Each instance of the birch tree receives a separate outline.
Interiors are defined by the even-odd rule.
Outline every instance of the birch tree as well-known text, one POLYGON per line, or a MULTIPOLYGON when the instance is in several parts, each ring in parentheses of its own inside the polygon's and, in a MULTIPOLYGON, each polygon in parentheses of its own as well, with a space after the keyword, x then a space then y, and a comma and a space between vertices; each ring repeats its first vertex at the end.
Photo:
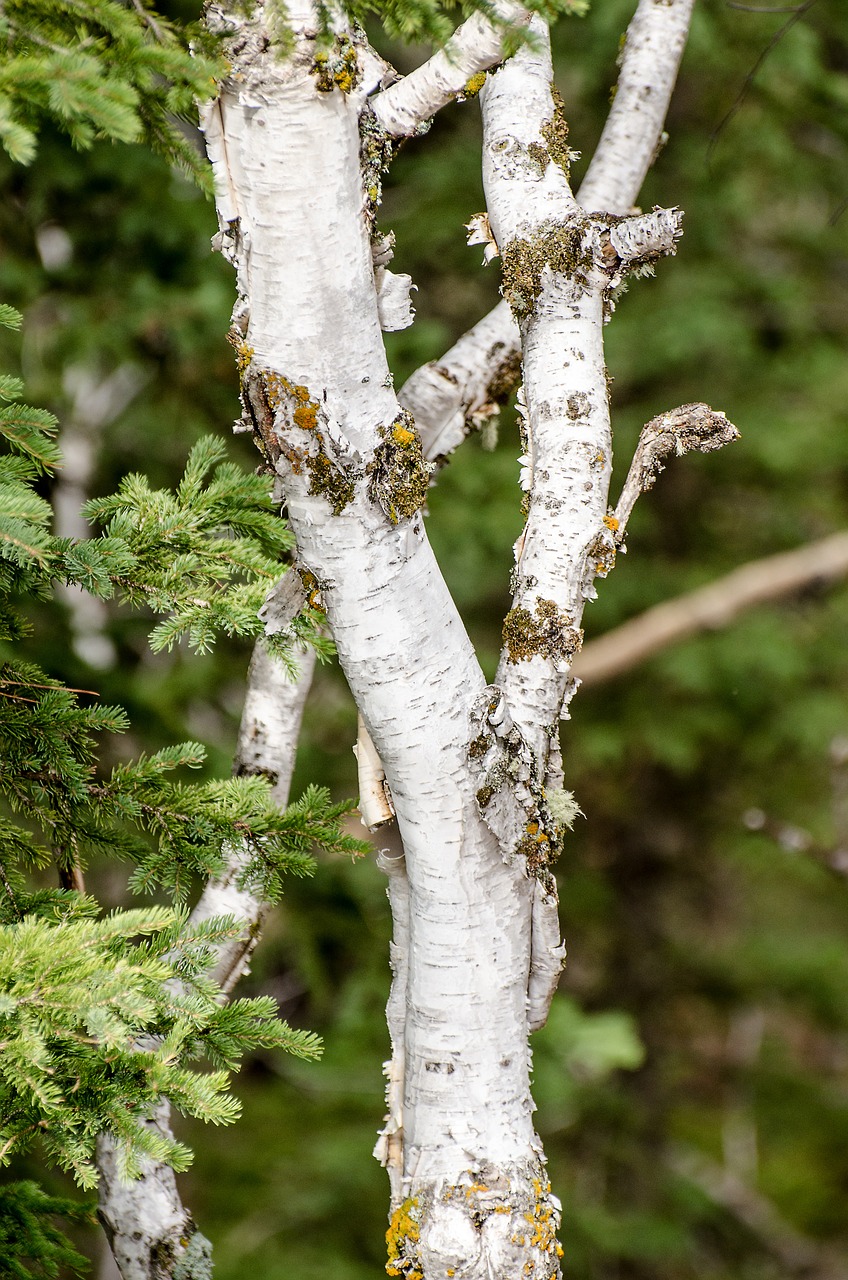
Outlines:
MULTIPOLYGON (((296 541, 295 566, 267 599, 261 615, 269 635, 288 631, 302 607, 322 608, 360 716, 359 761, 363 819, 374 828, 396 815, 404 855, 384 858, 394 930, 386 1121, 374 1152, 387 1169, 390 1191, 387 1273, 417 1280, 560 1276, 559 1206, 533 1126, 528 1035, 544 1024, 564 960, 553 867, 577 812, 560 753, 559 722, 569 716, 585 606, 622 551, 630 512, 670 456, 718 448, 737 434, 725 416, 702 403, 673 407, 646 425, 615 506, 611 505, 612 437, 602 331, 626 285, 675 253, 683 221, 678 208, 638 210, 639 188, 658 148, 694 0, 640 0, 623 46, 619 85, 604 133, 580 191, 571 189, 568 108, 554 89, 545 14, 505 3, 480 7, 418 69, 401 79, 369 43, 356 11, 257 2, 207 5, 206 28, 223 42, 228 70, 200 114, 215 185, 219 249, 234 265, 236 295, 229 336, 237 359, 243 413, 236 428, 252 433, 296 541), (391 272, 392 236, 379 222, 381 179, 402 141, 424 132, 435 113, 474 93, 481 97, 486 211, 471 219, 469 239, 501 266, 503 302, 440 358, 395 393, 381 334, 412 323, 411 279, 391 272), (429 545, 423 516, 429 487, 464 436, 495 410, 517 378, 523 452, 518 464, 526 523, 518 541, 498 672, 488 684, 429 545)), ((137 1182, 121 1182, 108 1134, 100 1140, 100 1212, 124 1278, 206 1275, 208 1251, 165 1165, 148 1162, 137 1182)), ((261 648, 252 666, 238 762, 241 771, 271 774, 284 801, 308 669, 289 687, 261 648)), ((227 991, 249 962, 266 904, 240 884, 241 850, 231 848, 231 867, 207 885, 194 918, 230 916, 242 922, 242 939, 219 952, 217 977, 227 991)), ((147 1122, 168 1136, 166 1104, 147 1122)), ((403 9, 385 15, 402 29, 403 9)))
MULTIPOLYGON (((622 285, 674 251, 682 227, 679 209, 634 210, 639 187, 658 145, 692 5, 642 0, 628 33, 616 103, 580 194, 571 194, 566 110, 553 89, 546 26, 537 16, 517 8, 472 15, 431 60, 399 80, 348 17, 290 5, 283 37, 273 8, 210 6, 206 21, 224 36, 232 69, 201 118, 215 179, 220 248, 235 265, 237 294, 231 336, 239 364, 244 427, 253 431, 297 539, 297 571, 311 597, 318 593, 362 721, 359 765, 379 804, 365 815, 376 826, 390 800, 403 840, 404 858, 385 861, 394 926, 387 1120, 377 1147, 392 1187, 387 1273, 412 1277, 559 1276, 558 1207, 533 1128, 527 1033, 543 1025, 563 960, 552 867, 576 810, 564 783, 557 731, 575 688, 569 674, 595 578, 610 572, 637 494, 650 486, 666 455, 717 447, 736 435, 725 417, 702 404, 673 409, 646 427, 617 507, 609 507, 612 449, 602 331, 622 285), (377 226, 381 175, 400 141, 424 130, 435 112, 478 88, 484 113, 483 170, 488 210, 473 221, 472 238, 502 258, 504 303, 451 351, 395 396, 380 333, 410 323, 409 280, 390 273, 391 238, 377 226), (488 686, 431 552, 421 514, 435 461, 448 454, 491 400, 487 390, 520 353, 526 526, 516 546, 513 595, 497 677, 488 686)), ((267 603, 268 626, 285 626, 287 601, 267 603)))

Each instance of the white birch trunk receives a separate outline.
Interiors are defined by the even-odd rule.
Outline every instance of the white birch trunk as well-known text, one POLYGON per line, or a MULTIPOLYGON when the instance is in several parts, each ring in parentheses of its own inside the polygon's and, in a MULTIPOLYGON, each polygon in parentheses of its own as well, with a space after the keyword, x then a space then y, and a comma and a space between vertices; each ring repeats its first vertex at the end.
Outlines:
MULTIPOLYGON (((559 1275, 555 1201, 550 1196, 531 1119, 527 1027, 530 924, 534 884, 517 860, 506 857, 477 812, 478 775, 468 747, 491 702, 482 673, 431 552, 420 513, 428 479, 418 439, 392 391, 380 333, 380 315, 369 233, 368 189, 360 170, 360 116, 364 116, 365 146, 374 141, 373 116, 366 112, 362 94, 379 78, 369 50, 356 44, 361 81, 348 92, 322 92, 314 74, 313 14, 289 9, 297 44, 284 62, 266 45, 259 8, 255 19, 234 18, 241 31, 231 46, 232 76, 206 117, 207 141, 218 181, 221 242, 236 266, 239 294, 233 318, 244 336, 239 348, 245 406, 281 483, 301 562, 318 583, 344 671, 386 773, 404 843, 409 901, 409 952, 396 964, 397 982, 405 984, 401 1054, 392 1067, 394 1116, 390 1122, 396 1172, 388 1273, 487 1280, 493 1275, 559 1275)), ((340 31, 337 46, 348 49, 350 38, 340 31)), ((400 1048, 400 1012, 392 1035, 400 1048)))
MULTIPOLYGON (((671 251, 678 231, 675 211, 629 220, 586 216, 568 188, 564 123, 554 108, 543 38, 495 76, 486 92, 486 182, 491 226, 506 259, 507 288, 524 341, 527 527, 517 548, 516 591, 496 686, 488 687, 429 548, 420 512, 428 482, 427 458, 440 461, 497 402, 516 370, 520 331, 504 303, 394 397, 379 330, 410 323, 409 280, 389 273, 390 240, 374 235, 380 173, 394 138, 422 130, 430 113, 471 86, 464 78, 500 60, 500 42, 491 26, 473 18, 458 30, 453 58, 436 57, 400 83, 360 35, 339 23, 332 51, 316 50, 314 10, 303 0, 288 10, 295 49, 281 57, 258 4, 252 16, 212 4, 209 24, 230 32, 230 78, 204 115, 207 144, 216 178, 220 247, 237 271, 232 337, 238 355, 245 417, 279 482, 303 569, 320 593, 363 724, 360 755, 377 822, 384 818, 381 766, 397 815, 406 856, 384 860, 394 923, 387 1122, 376 1152, 389 1169, 392 1203, 387 1272, 415 1280, 503 1280, 559 1277, 558 1212, 531 1119, 527 1030, 542 1024, 563 960, 550 862, 571 804, 561 782, 556 733, 592 576, 609 568, 616 541, 607 502, 612 450, 600 329, 612 285, 630 264, 671 251), (402 406, 420 416, 423 440, 402 406)), ((582 206, 626 212, 657 144, 692 0, 641 1, 635 25, 651 20, 648 42, 628 39, 622 80, 662 85, 632 138, 618 114, 605 135, 582 206), (639 155, 618 179, 615 159, 622 135, 639 155), (662 23, 676 22, 674 40, 662 41, 662 23)), ((127 1235, 160 1195, 161 1236, 178 1254, 190 1225, 165 1171, 158 1171, 150 1201, 121 1206, 126 1220, 111 1229, 127 1235)), ((241 915, 247 938, 221 965, 224 979, 248 959, 262 904, 234 888, 234 874, 209 887, 205 909, 241 915)), ((155 1280, 159 1271, 125 1269, 125 1280, 155 1280)))

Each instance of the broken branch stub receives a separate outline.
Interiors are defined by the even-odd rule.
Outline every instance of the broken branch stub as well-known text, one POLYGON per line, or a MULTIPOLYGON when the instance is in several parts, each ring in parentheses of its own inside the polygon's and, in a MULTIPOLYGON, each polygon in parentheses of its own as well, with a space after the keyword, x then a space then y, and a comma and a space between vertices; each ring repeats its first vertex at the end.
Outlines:
POLYGON ((711 452, 739 439, 740 433, 722 412, 713 410, 703 402, 684 405, 653 418, 643 427, 619 501, 614 513, 616 543, 621 545, 630 515, 640 494, 652 488, 669 455, 681 456, 690 451, 711 452))

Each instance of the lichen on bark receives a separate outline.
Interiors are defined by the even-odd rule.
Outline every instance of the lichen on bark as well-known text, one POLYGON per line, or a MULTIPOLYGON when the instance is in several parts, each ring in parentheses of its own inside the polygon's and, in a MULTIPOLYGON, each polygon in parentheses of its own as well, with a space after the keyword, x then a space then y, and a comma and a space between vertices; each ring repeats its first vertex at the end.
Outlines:
POLYGON ((572 278, 581 289, 589 287, 587 274, 593 263, 593 251, 586 234, 590 224, 586 218, 573 218, 561 223, 548 222, 531 238, 516 237, 508 242, 503 251, 502 294, 508 302, 517 320, 521 321, 530 315, 542 290, 543 275, 546 270, 572 278))
POLYGON ((552 82, 551 90, 554 106, 554 114, 551 120, 541 126, 540 132, 545 142, 550 159, 562 169, 567 180, 570 176, 570 164, 573 159, 578 158, 578 153, 573 152, 568 145, 569 129, 565 116, 563 100, 556 86, 552 82))
POLYGON ((319 92, 330 93, 337 88, 343 93, 351 93, 361 81, 361 72, 356 47, 348 35, 342 33, 336 35, 330 49, 316 52, 311 69, 316 81, 316 88, 319 92))
POLYGON ((534 613, 522 606, 517 606, 510 610, 505 619, 503 627, 503 639, 509 661, 514 664, 538 655, 549 659, 557 664, 570 663, 582 644, 582 632, 574 626, 571 616, 560 611, 555 601, 539 597, 535 603, 534 613))
POLYGON ((393 525, 412 518, 422 509, 426 499, 432 466, 424 459, 421 441, 410 412, 403 410, 389 426, 377 429, 381 439, 366 470, 368 478, 368 493, 371 500, 383 510, 393 525))
POLYGON ((429 1277, 484 1280, 560 1280, 563 1249, 556 1238, 561 1216, 560 1202, 554 1197, 542 1163, 528 1163, 524 1168, 507 1170, 487 1164, 462 1171, 455 1179, 422 1188, 395 1208, 386 1237, 389 1257, 386 1267, 387 1275, 413 1280, 429 1277))

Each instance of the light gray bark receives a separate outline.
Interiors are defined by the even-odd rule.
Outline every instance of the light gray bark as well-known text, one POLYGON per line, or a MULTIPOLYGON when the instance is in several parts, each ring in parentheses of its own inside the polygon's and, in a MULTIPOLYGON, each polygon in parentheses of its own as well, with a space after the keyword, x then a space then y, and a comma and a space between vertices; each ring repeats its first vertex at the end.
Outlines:
POLYGON ((236 266, 239 295, 233 318, 243 333, 244 399, 281 483, 301 562, 318 580, 341 664, 386 773, 403 839, 410 900, 403 1036, 402 1177, 395 1178, 394 1257, 432 1277, 461 1266, 469 1280, 516 1272, 531 1262, 540 1278, 558 1273, 555 1215, 532 1126, 527 1039, 527 999, 532 886, 518 860, 506 858, 477 812, 477 776, 468 757, 472 713, 487 696, 483 676, 429 547, 419 509, 427 484, 419 444, 391 389, 383 348, 360 164, 360 119, 379 68, 359 45, 360 84, 351 94, 315 92, 311 13, 289 10, 297 42, 293 57, 281 63, 265 41, 258 19, 232 18, 240 33, 232 48, 233 73, 207 120, 207 137, 220 191, 221 241, 236 266), (540 1230, 527 1232, 527 1213, 540 1230))

